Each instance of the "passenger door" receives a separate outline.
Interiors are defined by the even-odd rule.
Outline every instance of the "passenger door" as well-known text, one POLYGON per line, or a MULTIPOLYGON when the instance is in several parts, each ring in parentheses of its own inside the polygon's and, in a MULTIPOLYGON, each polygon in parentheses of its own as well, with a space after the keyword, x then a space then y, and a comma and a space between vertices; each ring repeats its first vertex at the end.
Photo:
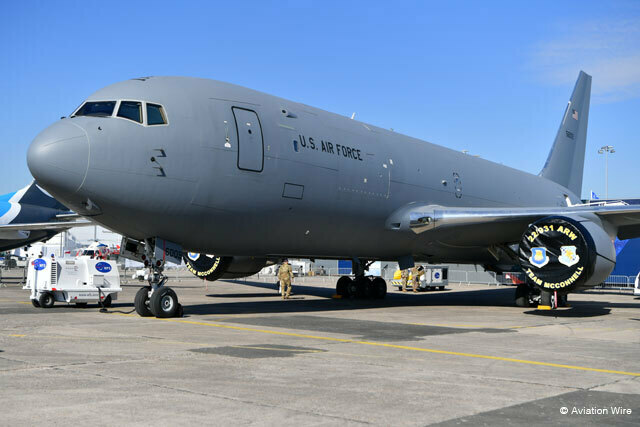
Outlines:
POLYGON ((237 107, 232 107, 238 136, 238 160, 237 164, 239 169, 250 171, 260 172, 263 170, 264 158, 263 160, 264 153, 263 138, 261 126, 258 116, 254 111, 237 107))

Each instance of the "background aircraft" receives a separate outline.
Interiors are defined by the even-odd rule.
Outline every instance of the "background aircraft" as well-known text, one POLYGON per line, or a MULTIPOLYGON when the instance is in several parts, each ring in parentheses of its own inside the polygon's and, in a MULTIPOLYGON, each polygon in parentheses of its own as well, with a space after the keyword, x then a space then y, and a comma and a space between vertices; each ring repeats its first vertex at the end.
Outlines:
POLYGON ((35 242, 49 239, 59 232, 78 226, 91 225, 87 220, 73 221, 68 220, 79 216, 77 215, 41 189, 36 183, 32 183, 16 192, 0 195, 0 252, 28 245, 35 242))
POLYGON ((615 267, 614 237, 627 238, 640 236, 640 208, 631 206, 582 205, 580 201, 592 78, 581 71, 547 160, 538 176, 298 103, 223 82, 182 77, 147 77, 120 82, 95 92, 69 117, 55 123, 36 136, 28 151, 28 166, 39 184, 76 211, 131 238, 122 250, 145 261, 155 272, 149 286, 136 294, 136 309, 140 315, 172 316, 179 312, 178 298, 161 274, 164 258, 188 250, 187 262, 205 277, 225 269, 255 273, 270 260, 286 256, 313 258, 353 259, 355 278, 341 277, 336 288, 341 295, 369 294, 384 297, 387 284, 380 278, 368 279, 363 273, 371 260, 397 260, 401 269, 413 266, 415 261, 480 264, 497 271, 519 265, 529 279, 516 290, 517 305, 558 306, 571 291, 601 283, 615 267))

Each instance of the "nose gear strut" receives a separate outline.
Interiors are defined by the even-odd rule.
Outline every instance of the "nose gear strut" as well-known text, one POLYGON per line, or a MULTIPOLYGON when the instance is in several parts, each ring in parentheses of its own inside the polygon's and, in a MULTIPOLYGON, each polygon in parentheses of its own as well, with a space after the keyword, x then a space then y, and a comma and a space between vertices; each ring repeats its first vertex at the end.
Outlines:
POLYGON ((163 274, 165 263, 163 259, 157 259, 151 239, 145 239, 144 246, 144 254, 142 257, 145 267, 149 270, 148 279, 149 286, 141 287, 136 294, 134 302, 136 312, 143 317, 155 316, 159 318, 182 317, 183 313, 183 306, 179 304, 177 295, 171 288, 165 285, 169 278, 163 274))

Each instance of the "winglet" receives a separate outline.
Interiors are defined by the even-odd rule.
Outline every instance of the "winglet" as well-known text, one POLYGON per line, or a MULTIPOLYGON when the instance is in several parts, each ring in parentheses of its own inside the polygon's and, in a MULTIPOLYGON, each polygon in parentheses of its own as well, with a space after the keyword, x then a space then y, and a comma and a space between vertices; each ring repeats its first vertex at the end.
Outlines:
POLYGON ((541 172, 540 176, 555 182, 567 188, 577 196, 581 197, 585 152, 592 77, 581 70, 564 114, 556 137, 546 162, 541 172))

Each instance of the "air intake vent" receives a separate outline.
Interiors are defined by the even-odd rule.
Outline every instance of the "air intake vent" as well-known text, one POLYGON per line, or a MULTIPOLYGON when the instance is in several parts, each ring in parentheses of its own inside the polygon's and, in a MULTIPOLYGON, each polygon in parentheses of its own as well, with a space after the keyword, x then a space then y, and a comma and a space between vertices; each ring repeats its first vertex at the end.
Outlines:
POLYGON ((52 262, 51 265, 51 286, 57 285, 58 269, 58 263, 56 262, 52 262))

